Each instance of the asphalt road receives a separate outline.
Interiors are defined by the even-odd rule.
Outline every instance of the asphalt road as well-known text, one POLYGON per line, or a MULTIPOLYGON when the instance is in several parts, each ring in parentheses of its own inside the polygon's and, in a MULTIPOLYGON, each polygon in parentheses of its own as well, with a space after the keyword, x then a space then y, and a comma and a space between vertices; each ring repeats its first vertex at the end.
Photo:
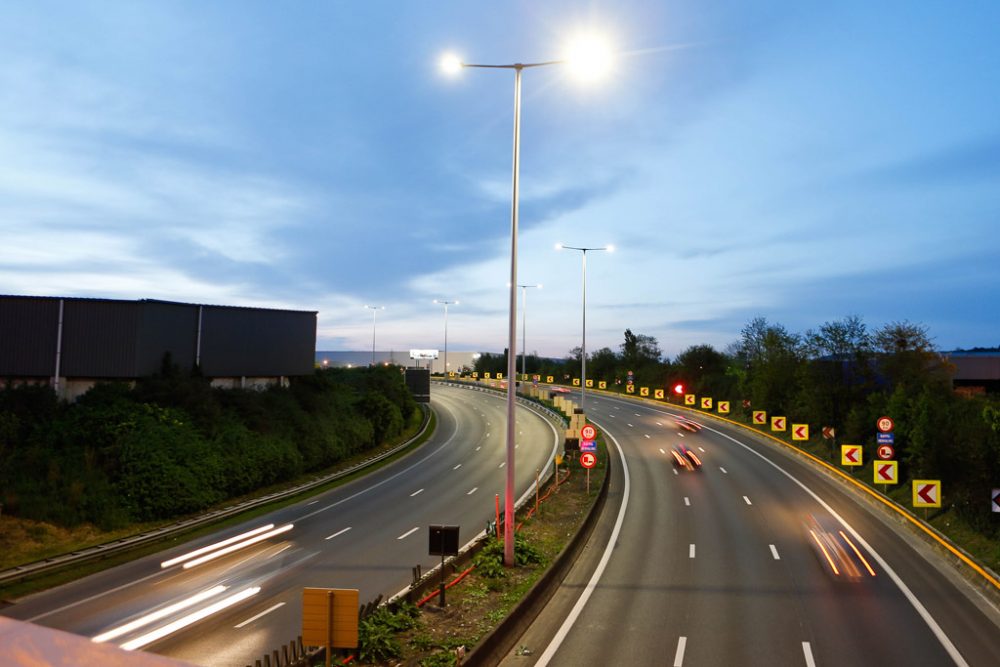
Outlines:
MULTIPOLYGON (((298 636, 301 625, 301 591, 303 587, 357 588, 362 603, 381 595, 388 597, 406 588, 412 579, 411 568, 419 563, 425 572, 441 560, 428 555, 428 524, 460 525, 460 543, 470 541, 494 515, 495 493, 502 496, 505 478, 506 399, 482 392, 433 385, 431 403, 439 418, 433 438, 412 454, 368 476, 252 521, 22 600, 0 612, 11 617, 94 637, 162 609, 162 618, 108 640, 121 645, 233 596, 250 595, 245 599, 146 645, 143 649, 201 665, 235 666, 247 664, 298 636), (187 570, 182 563, 163 568, 161 562, 272 522, 276 528, 293 523, 291 530, 187 570), (204 590, 207 597, 186 609, 169 609, 204 590)), ((517 486, 519 495, 533 486, 535 471, 551 462, 558 437, 552 425, 530 411, 518 407, 517 486)))
POLYGON ((617 465, 600 525, 583 554, 550 603, 502 664, 506 666, 535 665, 954 665, 1000 665, 1000 613, 930 549, 823 474, 772 444, 762 444, 734 427, 695 417, 705 428, 695 434, 677 427, 679 410, 587 394, 588 416, 620 446, 625 465, 617 465), (805 526, 809 515, 849 536, 876 573, 851 582, 835 576, 812 545, 805 526), (674 467, 670 451, 677 443, 690 447, 704 463, 695 472, 674 467))

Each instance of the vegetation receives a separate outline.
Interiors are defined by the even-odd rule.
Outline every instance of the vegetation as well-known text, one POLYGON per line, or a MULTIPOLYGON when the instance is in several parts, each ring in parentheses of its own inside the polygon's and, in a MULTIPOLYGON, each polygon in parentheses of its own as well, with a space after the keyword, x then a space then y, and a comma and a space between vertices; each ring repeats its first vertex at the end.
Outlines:
POLYGON ((202 510, 211 505, 308 472, 327 468, 400 433, 416 408, 396 367, 318 370, 313 376, 293 378, 288 388, 275 386, 262 391, 212 388, 204 377, 179 373, 167 360, 161 373, 138 381, 133 388, 123 383, 98 384, 74 403, 60 402, 48 387, 19 386, 0 389, 0 499, 5 514, 71 527, 89 523, 107 531, 140 522, 163 520, 202 510))
MULTIPOLYGON (((895 419, 895 452, 900 465, 900 485, 886 491, 907 505, 910 479, 941 479, 945 506, 930 519, 951 534, 959 528, 953 518, 988 541, 1000 538, 1000 522, 990 510, 990 492, 1000 481, 1000 401, 996 396, 959 394, 951 389, 951 366, 934 349, 926 327, 908 322, 892 322, 872 331, 859 317, 850 316, 798 334, 758 316, 742 328, 739 339, 722 352, 707 345, 692 346, 672 360, 664 359, 656 339, 627 330, 618 352, 605 348, 588 355, 587 378, 606 382, 609 389, 624 392, 631 377, 636 386, 663 390, 667 400, 680 400, 671 389, 680 384, 682 392, 731 401, 731 417, 749 423, 750 409, 764 409, 770 415, 785 415, 790 422, 812 424, 810 443, 794 443, 820 456, 832 457, 830 445, 819 437, 820 426, 834 426, 838 441, 863 445, 865 462, 875 458, 875 421, 885 414, 895 419)), ((563 361, 527 356, 527 373, 554 377, 559 384, 580 376, 580 349, 573 349, 563 361)), ((475 368, 476 372, 506 372, 505 355, 482 355, 475 368)), ((995 547, 975 553, 994 566, 1000 563, 1000 551, 995 547)), ((870 464, 862 471, 863 479, 872 479, 870 464)))

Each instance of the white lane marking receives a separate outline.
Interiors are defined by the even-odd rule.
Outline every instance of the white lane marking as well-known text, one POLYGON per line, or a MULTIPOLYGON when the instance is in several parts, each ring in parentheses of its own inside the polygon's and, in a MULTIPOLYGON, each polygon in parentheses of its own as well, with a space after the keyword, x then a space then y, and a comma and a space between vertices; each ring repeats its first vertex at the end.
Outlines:
POLYGON ((410 497, 413 497, 423 492, 425 490, 422 488, 410 494, 410 497))
POLYGON ((501 468, 503 468, 505 466, 506 462, 504 461, 505 462, 501 462, 498 467, 501 468))
POLYGON ((649 439, 652 437, 648 434, 644 434, 644 437, 648 439, 649 439))
POLYGON ((633 424, 629 423, 627 423, 627 426, 631 428, 633 428, 633 424))
POLYGON ((774 544, 770 544, 769 546, 774 559, 776 560, 780 560, 780 557, 777 550, 775 545, 774 544))
POLYGON ((675 476, 679 474, 676 468, 672 469, 672 471, 675 476))
POLYGON ((397 540, 401 540, 407 537, 412 534, 418 530, 419 530, 419 527, 415 527, 403 534, 398 537, 397 536, 397 540))
POLYGON ((247 625, 273 611, 285 605, 285 602, 280 602, 252 617, 234 626, 235 629, 239 629, 247 625))
POLYGON ((536 663, 536 667, 546 667, 560 647, 593 593, 605 570, 615 547, 623 524, 630 496, 630 474, 626 458, 617 440, 609 433, 605 433, 614 444, 618 452, 622 466, 624 477, 624 483, 623 498, 613 530, 597 567, 574 606, 547 647, 536 663))
POLYGON ((634 413, 634 416, 638 416, 637 417, 641 416, 640 413, 634 413))
POLYGON ((657 421, 657 422, 654 423, 658 426, 661 426, 662 428, 663 424, 662 423, 657 421))
POLYGON ((307 506, 315 504, 319 502, 318 498, 317 500, 312 501, 308 503, 307 502, 307 506))
POLYGON ((724 468, 720 466, 719 468, 722 473, 727 474, 728 474, 725 468, 724 468))
POLYGON ((674 660, 673 667, 682 667, 683 663, 683 659, 685 651, 686 645, 686 637, 682 636, 679 638, 674 660))
POLYGON ((477 491, 479 487, 475 487, 468 491, 466 495, 470 495, 477 491))
POLYGON ((462 465, 461 463, 460 463, 453 467, 453 470, 455 470, 459 469, 462 465))
POLYGON ((667 453, 663 450, 665 449, 660 448, 659 450, 661 454, 665 454, 667 453))
POLYGON ((702 453, 706 453, 705 452, 704 448, 703 448, 699 446, 698 448, 702 453))
POLYGON ((323 539, 328 540, 329 540, 340 535, 345 533, 351 530, 351 527, 347 527, 339 531, 323 539))
POLYGON ((805 661, 807 667, 815 667, 815 663, 809 642, 802 642, 802 647, 804 655, 805 661))
POLYGON ((684 502, 686 506, 690 506, 691 505, 689 497, 684 497, 684 502))
POLYGON ((618 406, 613 406, 615 410, 620 410, 620 407, 618 406))
POLYGON ((733 442, 759 458, 788 478, 816 501, 856 539, 872 556, 897 586, 921 617, 958 667, 968 667, 968 664, 951 641, 924 606, 880 554, 873 549, 870 544, 827 503, 801 481, 767 457, 729 435, 710 427, 705 428, 733 442))
POLYGON ((743 498, 747 505, 752 505, 752 503, 749 498, 745 495, 744 494, 743 498))
POLYGON ((689 547, 689 558, 693 559, 694 558, 695 558, 696 549, 696 545, 694 544, 690 544, 689 547))
POLYGON ((678 436, 682 438, 683 438, 686 436, 682 433, 678 432, 678 436))
POLYGON ((55 609, 49 610, 26 620, 28 622, 34 622, 38 619, 75 607, 93 600, 116 592, 123 589, 131 587, 148 580, 166 573, 168 570, 161 570, 141 578, 101 592, 92 596, 82 599, 55 609))
POLYGON ((490 436, 490 434, 488 431, 485 436, 487 438, 491 437, 490 436))
POLYGON ((476 451, 480 451, 481 447, 482 446, 477 446, 475 450, 476 451))

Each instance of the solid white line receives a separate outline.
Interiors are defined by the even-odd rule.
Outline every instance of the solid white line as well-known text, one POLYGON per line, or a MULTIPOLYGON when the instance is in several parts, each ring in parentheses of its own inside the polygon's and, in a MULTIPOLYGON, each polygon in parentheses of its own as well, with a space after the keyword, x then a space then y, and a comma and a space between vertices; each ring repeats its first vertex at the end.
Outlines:
POLYGON ((727 474, 728 474, 725 468, 724 468, 720 466, 719 468, 722 473, 727 474))
POLYGON ((686 645, 686 637, 682 636, 679 639, 675 655, 675 658, 673 663, 673 667, 682 667, 683 663, 683 659, 685 651, 686 645))
POLYGON ((397 540, 401 540, 407 537, 412 534, 418 530, 419 530, 419 527, 415 527, 410 530, 396 538, 397 540))
POLYGON ((285 602, 280 602, 252 617, 234 626, 235 630, 241 628, 247 625, 273 611, 285 605, 285 602))
POLYGON ((455 470, 459 469, 462 465, 461 463, 460 463, 453 467, 453 470, 455 470))
POLYGON ((690 506, 691 505, 689 497, 684 497, 684 502, 686 506, 690 506))
POLYGON ((689 558, 693 559, 694 557, 695 559, 696 548, 695 544, 690 544, 689 547, 689 558))
POLYGON ((802 647, 807 667, 815 667, 815 663, 809 642, 802 642, 802 647))
POLYGON ((413 497, 423 492, 425 490, 422 488, 409 495, 411 496, 409 497, 413 497))
POLYGON ((897 586, 927 625, 957 666, 962 667, 968 667, 968 664, 954 645, 928 611, 879 553, 874 550, 869 543, 826 502, 802 482, 790 473, 759 452, 729 435, 709 427, 705 428, 733 442, 759 458, 774 468, 793 482, 814 499, 860 543, 872 556, 897 586))
POLYGON ((744 495, 743 498, 745 501, 747 505, 752 505, 752 503, 748 497, 744 495))
POLYGON ((769 546, 772 553, 774 559, 776 560, 780 560, 780 556, 779 555, 775 545, 774 544, 770 544, 769 546))
POLYGON ((351 527, 347 527, 343 529, 323 539, 328 540, 338 536, 351 530, 351 527))
POLYGON ((470 495, 477 491, 478 489, 478 487, 474 487, 474 488, 469 491, 468 491, 466 495, 470 495))
POLYGON ((572 609, 549 644, 536 663, 536 667, 546 667, 563 642, 592 595, 606 568, 619 537, 624 520, 629 500, 630 490, 630 475, 627 462, 619 443, 611 434, 606 432, 607 437, 611 439, 618 451, 624 474, 624 488, 622 496, 623 500, 611 535, 595 571, 572 609))

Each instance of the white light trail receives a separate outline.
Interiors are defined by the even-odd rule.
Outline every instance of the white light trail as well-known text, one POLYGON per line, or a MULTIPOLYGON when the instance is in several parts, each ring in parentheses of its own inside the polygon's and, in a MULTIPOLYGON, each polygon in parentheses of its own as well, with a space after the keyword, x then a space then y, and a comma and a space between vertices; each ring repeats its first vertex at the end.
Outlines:
POLYGON ((203 554, 239 541, 274 528, 274 524, 269 524, 250 531, 204 547, 161 563, 161 568, 166 568, 171 566, 191 559, 203 554))
POLYGON ((91 638, 93 642, 100 643, 111 640, 152 623, 167 616, 196 604, 225 591, 227 587, 223 585, 218 585, 164 608, 141 617, 123 625, 91 638))
POLYGON ((247 540, 233 544, 222 549, 217 550, 190 561, 184 563, 183 568, 188 569, 222 556, 236 551, 260 542, 271 537, 290 531, 293 527, 293 524, 286 524, 286 525, 262 534, 257 535, 247 540))
POLYGON ((260 591, 260 587, 251 587, 223 599, 211 605, 179 619, 128 642, 121 645, 122 649, 129 651, 145 646, 199 621, 207 617, 255 595, 260 591))

